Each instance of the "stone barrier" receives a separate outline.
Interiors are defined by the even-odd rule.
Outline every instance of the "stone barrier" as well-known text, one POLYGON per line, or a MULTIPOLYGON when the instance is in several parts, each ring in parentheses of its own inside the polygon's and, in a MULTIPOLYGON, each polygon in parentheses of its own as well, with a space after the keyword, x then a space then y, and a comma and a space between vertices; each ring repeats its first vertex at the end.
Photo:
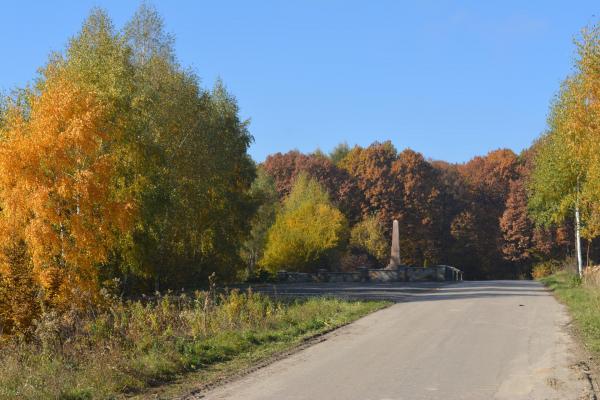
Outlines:
POLYGON ((279 282, 296 283, 321 282, 415 282, 438 281, 461 281, 463 278, 463 272, 455 267, 445 265, 441 265, 429 267, 421 267, 405 266, 401 265, 391 269, 370 269, 366 267, 360 267, 356 271, 348 272, 332 272, 322 268, 318 269, 317 273, 307 273, 280 271, 276 274, 279 282))
POLYGON ((368 271, 369 281, 374 282, 394 282, 403 281, 403 277, 402 273, 399 268, 397 269, 371 269, 368 271))

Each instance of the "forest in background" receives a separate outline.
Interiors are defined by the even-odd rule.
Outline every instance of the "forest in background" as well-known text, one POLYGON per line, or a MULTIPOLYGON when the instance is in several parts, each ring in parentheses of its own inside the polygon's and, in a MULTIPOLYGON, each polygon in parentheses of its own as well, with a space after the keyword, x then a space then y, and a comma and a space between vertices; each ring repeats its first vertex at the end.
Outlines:
POLYGON ((599 110, 600 39, 596 28, 583 32, 573 70, 551 106, 547 133, 521 154, 503 148, 458 165, 429 159, 410 149, 399 151, 388 140, 365 147, 341 144, 328 154, 291 152, 274 154, 258 165, 247 154, 253 140, 247 122, 240 118, 236 100, 220 81, 211 89, 203 88, 195 72, 179 64, 173 49, 173 38, 163 30, 162 19, 153 8, 143 4, 124 28, 116 29, 105 11, 94 9, 62 52, 52 54, 31 85, 0 98, 0 334, 29 333, 43 314, 100 306, 106 292, 128 297, 160 291, 202 288, 213 273, 220 282, 267 279, 279 270, 313 271, 320 267, 347 272, 360 266, 383 267, 388 261, 391 220, 400 221, 400 246, 402 263, 419 267, 447 263, 463 270, 467 279, 529 278, 535 266, 574 258, 575 210, 580 211, 585 263, 593 263, 599 256, 600 209, 599 110))
MULTIPOLYGON (((401 261, 407 265, 422 266, 445 264, 460 267, 468 279, 528 278, 534 263, 571 257, 574 249, 574 229, 570 218, 545 226, 536 223, 528 208, 528 187, 534 162, 535 146, 518 155, 507 149, 496 150, 460 165, 425 159, 423 155, 408 149, 398 152, 390 142, 376 143, 366 147, 340 145, 328 155, 321 153, 305 154, 295 151, 271 155, 259 166, 257 182, 270 194, 266 197, 274 204, 260 206, 272 208, 282 202, 285 208, 277 215, 258 212, 253 227, 255 249, 248 261, 258 259, 258 267, 277 269, 287 267, 303 270, 313 270, 316 265, 326 265, 332 269, 351 270, 359 266, 383 267, 388 262, 392 219, 399 219, 401 261), (260 224, 281 223, 286 217, 285 204, 298 188, 298 177, 309 177, 319 183, 335 208, 341 211, 348 227, 347 232, 339 234, 341 248, 331 248, 331 257, 293 265, 291 257, 274 264, 268 256, 274 247, 280 254, 287 235, 283 229, 271 236, 276 230, 261 229, 260 224)), ((589 240, 589 259, 593 259, 598 249, 589 240)), ((330 218, 323 218, 323 226, 330 227, 330 218)), ((288 223, 287 231, 292 230, 297 219, 288 223)), ((317 222, 307 217, 306 227, 317 222)))

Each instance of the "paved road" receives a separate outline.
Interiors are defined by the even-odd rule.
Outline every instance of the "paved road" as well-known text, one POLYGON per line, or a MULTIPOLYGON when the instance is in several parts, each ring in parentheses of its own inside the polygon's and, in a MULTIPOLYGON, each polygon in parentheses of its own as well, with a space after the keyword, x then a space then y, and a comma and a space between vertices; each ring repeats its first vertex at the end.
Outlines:
MULTIPOLYGON (((284 284, 259 284, 251 285, 253 291, 268 294, 276 297, 293 298, 299 298, 315 296, 333 296, 346 299, 367 300, 387 300, 397 302, 406 301, 414 296, 430 292, 435 289, 455 283, 447 282, 395 282, 393 283, 306 283, 284 284)), ((239 289, 247 289, 247 286, 240 286, 239 289)))
MULTIPOLYGON (((580 358, 577 348, 565 327, 570 321, 563 308, 539 283, 527 281, 490 281, 486 282, 463 282, 444 286, 434 291, 396 287, 397 292, 405 291, 400 302, 329 334, 326 340, 224 386, 200 395, 201 399, 280 400, 328 400, 511 399, 592 399, 589 383, 581 368, 576 366, 580 358)), ((360 290, 377 292, 376 288, 368 286, 360 290)))

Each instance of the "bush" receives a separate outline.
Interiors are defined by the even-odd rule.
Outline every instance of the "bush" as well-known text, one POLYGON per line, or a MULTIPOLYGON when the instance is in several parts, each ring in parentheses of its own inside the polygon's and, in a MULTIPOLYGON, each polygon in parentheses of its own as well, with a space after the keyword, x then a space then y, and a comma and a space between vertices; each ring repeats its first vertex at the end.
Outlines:
POLYGON ((532 273, 532 277, 535 279, 540 279, 549 276, 554 273, 560 269, 560 262, 553 260, 541 262, 533 266, 532 273))
POLYGON ((389 255, 389 245, 385 238, 383 228, 379 219, 375 216, 371 216, 356 224, 352 229, 350 235, 350 245, 353 249, 364 252, 383 265, 384 265, 389 255))

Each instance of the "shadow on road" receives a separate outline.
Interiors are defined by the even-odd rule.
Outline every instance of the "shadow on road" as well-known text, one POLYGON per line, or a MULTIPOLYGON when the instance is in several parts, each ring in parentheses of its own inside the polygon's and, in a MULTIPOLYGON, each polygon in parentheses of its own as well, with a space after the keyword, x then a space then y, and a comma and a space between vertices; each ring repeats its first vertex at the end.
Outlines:
POLYGON ((385 300, 397 302, 416 301, 434 301, 473 298, 485 298, 519 296, 542 296, 547 295, 546 289, 536 281, 463 281, 461 282, 424 282, 380 283, 344 283, 330 284, 326 283, 280 284, 264 284, 250 285, 241 289, 251 287, 253 291, 262 293, 278 298, 303 298, 319 296, 328 296, 356 300, 385 300))

